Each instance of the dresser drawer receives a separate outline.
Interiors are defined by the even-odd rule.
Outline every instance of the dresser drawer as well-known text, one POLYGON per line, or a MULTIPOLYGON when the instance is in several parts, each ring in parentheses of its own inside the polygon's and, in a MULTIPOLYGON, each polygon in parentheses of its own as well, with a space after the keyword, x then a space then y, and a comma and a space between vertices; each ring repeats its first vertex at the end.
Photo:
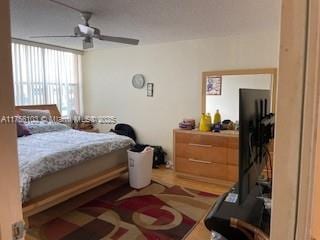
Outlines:
POLYGON ((227 147, 228 141, 228 139, 224 137, 219 137, 202 134, 182 133, 175 133, 175 142, 178 143, 197 144, 204 146, 208 146, 227 147))
POLYGON ((228 148, 235 149, 239 149, 239 138, 237 137, 230 137, 228 140, 228 148))
POLYGON ((238 180, 239 167, 237 166, 232 165, 228 165, 228 172, 226 178, 229 181, 233 182, 237 182, 238 180))
POLYGON ((176 158, 194 159, 197 160, 208 161, 214 163, 228 164, 227 163, 227 159, 228 153, 226 148, 222 147, 217 147, 209 145, 205 145, 189 143, 176 143, 176 147, 175 152, 176 158))
POLYGON ((184 158, 176 158, 175 167, 177 172, 185 173, 203 177, 221 179, 221 180, 225 180, 228 173, 228 168, 226 165, 217 163, 213 163, 209 161, 205 161, 197 160, 189 158, 190 159, 184 158))
POLYGON ((204 181, 216 180, 228 182, 236 182, 238 179, 238 165, 239 139, 237 135, 224 133, 207 133, 201 132, 194 130, 195 131, 174 130, 174 154, 175 168, 176 172, 182 176, 186 176, 190 178, 196 178, 201 179, 204 181))
POLYGON ((230 165, 238 166, 239 164, 239 150, 237 149, 229 148, 227 152, 227 164, 230 165))

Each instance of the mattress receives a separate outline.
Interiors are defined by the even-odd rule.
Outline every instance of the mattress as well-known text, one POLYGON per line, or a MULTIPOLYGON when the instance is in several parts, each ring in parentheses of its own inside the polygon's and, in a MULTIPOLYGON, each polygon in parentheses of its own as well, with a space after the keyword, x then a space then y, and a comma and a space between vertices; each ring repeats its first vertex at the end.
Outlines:
MULTIPOLYGON (((44 132, 39 132, 27 137, 18 138, 18 152, 20 176, 20 184, 23 202, 30 200, 31 194, 30 186, 39 180, 49 178, 53 174, 65 170, 69 173, 71 178, 81 177, 84 173, 81 173, 81 170, 85 172, 87 167, 80 168, 80 166, 87 162, 91 169, 98 168, 99 166, 90 165, 92 160, 98 164, 98 159, 103 158, 108 154, 118 150, 130 147, 135 142, 127 137, 117 135, 113 133, 90 133, 78 131, 70 129, 63 129, 48 125, 44 132), (73 169, 78 169, 77 164, 80 170, 74 174, 73 169)), ((107 161, 100 161, 104 168, 112 165, 114 160, 108 158, 107 161)), ((33 196, 37 196, 40 192, 34 190, 33 196)), ((47 182, 53 185, 58 184, 52 180, 47 182)))
POLYGON ((127 163, 127 148, 123 148, 104 155, 91 160, 83 162, 75 166, 68 168, 62 170, 45 176, 41 178, 35 180, 30 183, 29 192, 29 200, 31 200, 58 189, 65 186, 76 182, 96 175, 119 165, 127 163))

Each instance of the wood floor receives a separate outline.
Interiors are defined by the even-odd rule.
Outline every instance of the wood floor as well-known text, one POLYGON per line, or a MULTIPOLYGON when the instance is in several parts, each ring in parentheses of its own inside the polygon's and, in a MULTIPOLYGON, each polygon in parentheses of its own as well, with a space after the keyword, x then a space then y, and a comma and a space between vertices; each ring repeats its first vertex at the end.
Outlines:
POLYGON ((163 168, 158 168, 160 169, 153 169, 153 173, 152 176, 153 180, 161 182, 165 182, 171 184, 182 186, 188 188, 194 189, 210 193, 217 194, 222 194, 229 190, 231 186, 226 186, 203 182, 189 179, 186 179, 181 177, 177 177, 174 171, 175 170, 163 168))
MULTIPOLYGON (((36 226, 41 225, 60 215, 65 213, 101 195, 102 192, 106 192, 116 188, 121 185, 124 181, 128 181, 128 176, 124 176, 117 179, 113 180, 112 185, 108 183, 97 188, 91 190, 65 202, 45 211, 34 216, 30 218, 30 224, 36 226)), ((227 191, 231 187, 218 185, 211 183, 199 182, 194 180, 190 180, 179 177, 176 176, 173 170, 164 168, 158 169, 153 169, 153 180, 161 183, 165 183, 175 185, 179 185, 187 188, 194 189, 215 194, 221 194, 227 191)), ((196 226, 184 240, 203 240, 210 239, 210 233, 205 227, 203 221, 200 221, 196 226)), ((36 240, 27 236, 25 240, 36 240)))

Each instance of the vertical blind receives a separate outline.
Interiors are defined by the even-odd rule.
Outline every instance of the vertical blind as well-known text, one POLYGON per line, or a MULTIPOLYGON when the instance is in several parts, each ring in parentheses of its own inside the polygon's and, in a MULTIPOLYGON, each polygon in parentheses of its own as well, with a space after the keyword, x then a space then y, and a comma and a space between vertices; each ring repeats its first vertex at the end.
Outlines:
POLYGON ((81 56, 73 53, 39 47, 32 46, 16 43, 12 43, 13 81, 14 79, 15 105, 22 105, 51 104, 57 104, 62 116, 67 116, 72 109, 80 113, 80 94, 81 78, 80 74, 81 66, 81 56))

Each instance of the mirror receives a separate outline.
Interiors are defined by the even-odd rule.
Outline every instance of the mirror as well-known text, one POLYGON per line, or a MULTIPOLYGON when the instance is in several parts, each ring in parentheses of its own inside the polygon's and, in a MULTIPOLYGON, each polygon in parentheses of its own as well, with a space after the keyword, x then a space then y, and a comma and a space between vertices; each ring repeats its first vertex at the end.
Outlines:
POLYGON ((218 108, 223 121, 227 119, 235 122, 239 120, 239 89, 242 88, 271 90, 271 111, 274 112, 275 106, 276 80, 277 72, 277 68, 268 68, 264 69, 234 70, 222 71, 204 72, 202 82, 202 113, 209 113, 213 116, 218 108))

